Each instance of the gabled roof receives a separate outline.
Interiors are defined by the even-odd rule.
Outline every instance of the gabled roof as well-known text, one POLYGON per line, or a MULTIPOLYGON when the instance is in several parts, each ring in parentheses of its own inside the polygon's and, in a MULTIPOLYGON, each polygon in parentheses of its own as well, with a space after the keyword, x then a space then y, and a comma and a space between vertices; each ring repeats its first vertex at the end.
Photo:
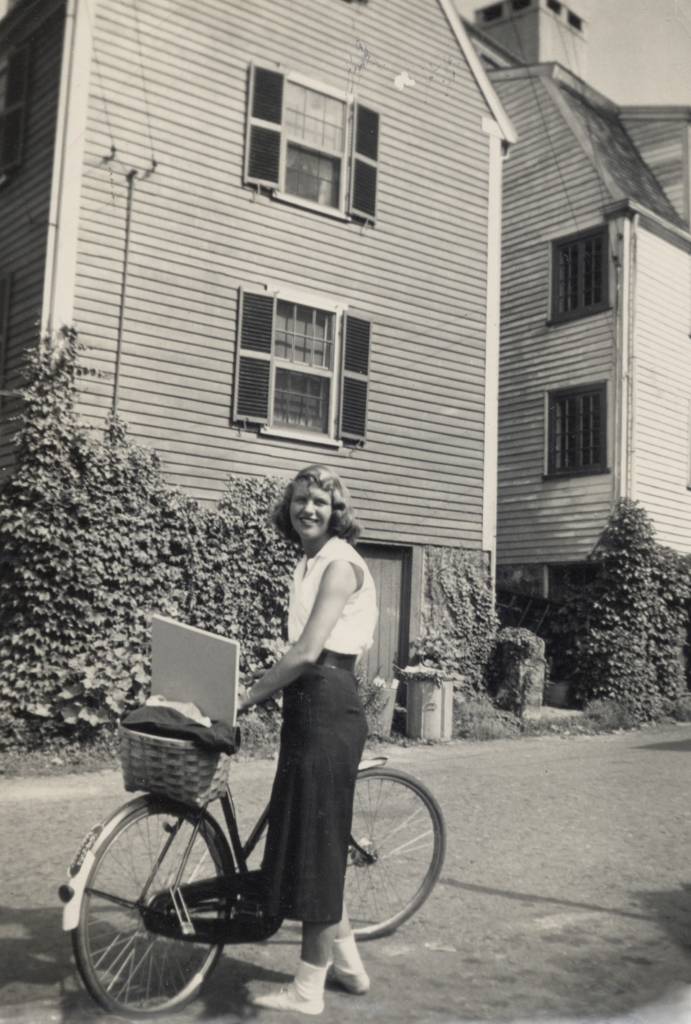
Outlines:
POLYGON ((677 227, 686 227, 655 176, 643 159, 626 130, 618 107, 559 64, 550 63, 501 69, 489 72, 501 95, 502 88, 508 88, 508 82, 527 77, 533 78, 535 87, 545 89, 556 105, 601 179, 604 189, 613 202, 629 200, 642 206, 677 227))

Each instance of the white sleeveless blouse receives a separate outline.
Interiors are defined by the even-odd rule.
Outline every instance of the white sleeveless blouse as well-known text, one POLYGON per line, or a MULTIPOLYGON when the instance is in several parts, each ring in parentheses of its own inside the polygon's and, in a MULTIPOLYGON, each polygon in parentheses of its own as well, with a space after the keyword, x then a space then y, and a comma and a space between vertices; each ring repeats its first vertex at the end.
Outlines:
POLYGON ((295 644, 302 633, 312 611, 323 574, 330 562, 338 560, 348 562, 356 566, 363 572, 363 582, 359 589, 349 597, 339 620, 326 641, 324 648, 338 653, 359 655, 371 646, 378 615, 374 582, 365 561, 349 543, 338 537, 332 537, 313 558, 309 559, 305 556, 300 560, 295 570, 290 588, 288 620, 288 641, 295 644))

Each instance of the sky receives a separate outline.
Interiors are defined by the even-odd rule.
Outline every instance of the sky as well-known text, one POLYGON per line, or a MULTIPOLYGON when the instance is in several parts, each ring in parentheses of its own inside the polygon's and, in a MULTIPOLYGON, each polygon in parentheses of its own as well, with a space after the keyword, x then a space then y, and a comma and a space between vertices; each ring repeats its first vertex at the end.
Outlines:
MULTIPOLYGON (((691 0, 564 0, 565 6, 587 19, 588 54, 588 82, 618 104, 654 104, 691 106, 691 0)), ((476 8, 490 5, 491 0, 456 0, 459 12, 470 21, 476 8)))

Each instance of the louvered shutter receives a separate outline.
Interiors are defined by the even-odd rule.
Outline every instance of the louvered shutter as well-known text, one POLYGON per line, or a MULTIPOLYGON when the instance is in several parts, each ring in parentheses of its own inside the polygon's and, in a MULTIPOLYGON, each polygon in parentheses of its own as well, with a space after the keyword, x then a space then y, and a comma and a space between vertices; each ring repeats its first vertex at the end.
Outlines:
POLYGON ((349 212, 352 216, 370 221, 375 220, 378 166, 379 132, 379 114, 368 108, 356 103, 352 137, 351 172, 349 212))
POLYGON ((269 417, 271 386, 271 367, 273 344, 274 297, 241 289, 240 293, 238 322, 235 381, 233 407, 233 421, 262 424, 268 422, 269 417))
POLYGON ((250 68, 250 79, 249 102, 245 163, 245 182, 277 188, 279 184, 281 137, 281 130, 283 107, 284 76, 280 73, 253 65, 250 68))
POLYGON ((13 169, 21 163, 24 143, 29 73, 29 48, 25 47, 16 51, 9 57, 6 75, 5 101, 3 110, 0 114, 0 172, 5 173, 13 169))
POLYGON ((341 394, 339 424, 339 436, 344 440, 363 443, 366 437, 369 370, 371 343, 371 322, 363 317, 350 314, 344 317, 341 377, 341 394))

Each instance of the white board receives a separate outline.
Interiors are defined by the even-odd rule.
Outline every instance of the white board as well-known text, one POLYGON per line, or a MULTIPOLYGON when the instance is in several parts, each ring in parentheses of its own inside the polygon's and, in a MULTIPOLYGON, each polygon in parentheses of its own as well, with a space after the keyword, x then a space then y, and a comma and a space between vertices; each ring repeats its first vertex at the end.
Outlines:
POLYGON ((240 645, 237 641, 154 614, 152 618, 152 672, 151 693, 170 700, 194 703, 209 718, 235 725, 236 716, 240 645))

